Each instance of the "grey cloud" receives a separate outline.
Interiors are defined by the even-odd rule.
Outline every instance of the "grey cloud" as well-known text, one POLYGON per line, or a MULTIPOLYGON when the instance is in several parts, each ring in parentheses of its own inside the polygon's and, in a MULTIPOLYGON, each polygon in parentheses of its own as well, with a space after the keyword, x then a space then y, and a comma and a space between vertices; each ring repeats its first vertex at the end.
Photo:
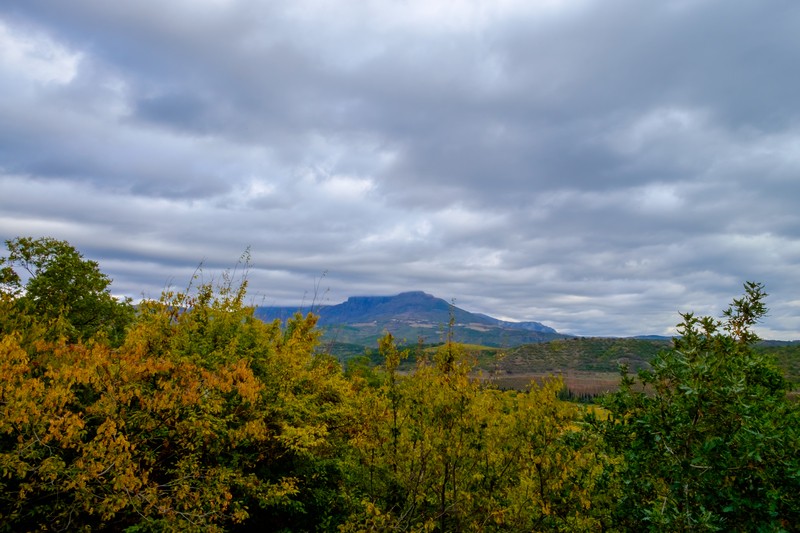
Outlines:
POLYGON ((664 333, 676 322, 678 309, 716 313, 747 279, 763 280, 776 299, 767 330, 781 337, 800 336, 796 320, 800 222, 794 204, 800 192, 796 56, 800 10, 793 2, 774 0, 758 3, 712 0, 647 4, 625 0, 585 2, 542 11, 533 4, 493 7, 481 16, 425 18, 413 1, 397 12, 392 5, 366 2, 346 8, 327 2, 112 3, 82 0, 66 4, 34 0, 0 7, 0 21, 20 35, 46 36, 79 56, 73 79, 47 83, 0 63, 0 85, 7 96, 0 105, 0 237, 37 233, 69 239, 110 269, 119 292, 156 294, 169 279, 179 284, 203 259, 210 274, 230 266, 248 245, 254 261, 251 288, 265 301, 290 304, 309 292, 325 270, 326 299, 420 289, 487 313, 543 322, 576 334, 664 333))

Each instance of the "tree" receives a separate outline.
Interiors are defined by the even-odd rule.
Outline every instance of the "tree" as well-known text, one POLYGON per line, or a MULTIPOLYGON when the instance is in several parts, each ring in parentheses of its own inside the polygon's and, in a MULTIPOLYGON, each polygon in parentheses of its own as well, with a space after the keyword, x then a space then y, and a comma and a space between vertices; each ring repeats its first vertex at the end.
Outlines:
POLYGON ((594 420, 594 424, 609 444, 611 453, 624 456, 623 490, 615 515, 615 522, 632 530, 683 531, 694 530, 781 531, 800 525, 800 418, 797 405, 787 399, 787 384, 765 355, 752 349, 758 338, 752 328, 767 311, 763 301, 766 296, 762 284, 747 282, 744 297, 736 299, 723 314, 723 321, 684 312, 673 347, 657 356, 651 370, 639 372, 639 383, 624 370, 621 391, 609 396, 605 403, 612 415, 605 421, 594 420))
POLYGON ((578 427, 582 407, 557 399, 562 384, 555 379, 539 387, 533 382, 528 392, 502 391, 490 387, 471 373, 475 366, 450 336, 431 361, 423 356, 409 375, 396 372, 404 354, 397 352, 390 334, 380 341, 380 350, 385 359, 385 381, 381 387, 361 391, 363 417, 360 430, 354 434, 350 489, 361 504, 343 527, 343 531, 595 531, 606 525, 608 502, 596 492, 603 487, 601 477, 606 466, 597 453, 596 440, 578 427))
POLYGON ((0 336, 0 531, 66 530, 161 531, 219 531, 267 524, 272 531, 318 530, 346 513, 341 509, 339 458, 355 413, 350 409, 350 390, 336 361, 314 352, 318 335, 315 316, 296 316, 285 325, 261 322, 245 304, 246 278, 239 285, 225 273, 220 284, 202 284, 183 292, 166 291, 158 301, 142 301, 121 345, 113 347, 100 336, 88 342, 36 337, 23 349, 19 330, 0 336))
POLYGON ((6 241, 8 256, 0 258, 0 291, 2 295, 2 303, 6 316, 0 326, 0 333, 24 329, 23 324, 34 322, 46 329, 50 338, 65 337, 70 340, 85 340, 102 333, 115 343, 121 342, 126 327, 133 319, 133 308, 128 299, 119 302, 109 291, 110 278, 99 270, 99 266, 95 261, 87 260, 69 243, 47 237, 35 239, 27 236, 6 241))

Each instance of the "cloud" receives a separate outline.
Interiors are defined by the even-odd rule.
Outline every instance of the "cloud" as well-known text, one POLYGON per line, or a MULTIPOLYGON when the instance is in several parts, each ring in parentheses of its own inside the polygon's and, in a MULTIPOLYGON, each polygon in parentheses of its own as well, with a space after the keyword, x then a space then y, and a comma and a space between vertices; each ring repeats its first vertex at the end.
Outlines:
POLYGON ((81 57, 80 53, 75 53, 44 35, 34 33, 30 34, 23 30, 0 23, 0 66, 7 75, 2 76, 4 81, 13 82, 11 74, 15 76, 21 75, 27 80, 42 84, 68 84, 74 79, 81 57))
POLYGON ((373 0, 351 4, 321 0, 261 2, 246 0, 114 3, 80 0, 68 4, 32 0, 0 7, 0 236, 51 235, 68 240, 102 263, 119 293, 155 295, 168 283, 184 283, 201 261, 209 272, 230 267, 247 247, 253 252, 252 291, 270 304, 297 303, 325 274, 326 298, 335 303, 350 295, 425 290, 485 314, 542 321, 569 333, 617 335, 670 332, 680 309, 717 314, 749 278, 767 283, 772 311, 763 329, 775 338, 800 338, 797 316, 800 219, 794 204, 800 195, 800 110, 795 103, 800 84, 795 69, 800 7, 787 0, 756 3, 695 0, 652 5, 626 0, 451 2, 373 0))

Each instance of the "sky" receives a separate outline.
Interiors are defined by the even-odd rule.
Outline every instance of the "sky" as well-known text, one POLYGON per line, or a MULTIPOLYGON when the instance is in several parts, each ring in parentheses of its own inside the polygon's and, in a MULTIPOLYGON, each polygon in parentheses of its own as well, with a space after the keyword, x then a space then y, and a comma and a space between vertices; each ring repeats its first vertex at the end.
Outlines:
POLYGON ((770 313, 757 330, 763 338, 800 340, 800 4, 794 0, 358 0, 194 0, 114 2, 103 0, 27 0, 0 4, 0 239, 48 236, 68 241, 112 278, 114 294, 152 298, 168 287, 185 288, 200 265, 203 280, 216 280, 250 250, 249 298, 258 305, 336 304, 356 295, 387 295, 422 289, 468 310, 506 319, 539 321, 566 334, 612 336, 673 333, 682 311, 717 317, 749 280, 765 283, 770 313))

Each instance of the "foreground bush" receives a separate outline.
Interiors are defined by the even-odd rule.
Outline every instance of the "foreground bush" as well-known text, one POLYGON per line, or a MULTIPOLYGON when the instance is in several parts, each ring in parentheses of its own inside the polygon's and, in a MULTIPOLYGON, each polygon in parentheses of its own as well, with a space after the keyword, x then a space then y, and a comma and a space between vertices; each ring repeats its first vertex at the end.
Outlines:
POLYGON ((313 354, 316 338, 314 317, 296 317, 284 328, 259 321, 243 303, 246 282, 236 289, 228 282, 219 287, 204 284, 191 293, 166 293, 160 301, 143 303, 121 346, 114 348, 102 337, 81 342, 38 340, 32 349, 22 349, 20 332, 3 335, 0 348, 0 528, 10 531, 41 529, 212 530, 265 518, 274 526, 292 529, 310 527, 336 512, 340 489, 337 479, 311 480, 313 473, 338 474, 327 465, 343 438, 335 433, 349 426, 348 387, 336 363, 313 354))

